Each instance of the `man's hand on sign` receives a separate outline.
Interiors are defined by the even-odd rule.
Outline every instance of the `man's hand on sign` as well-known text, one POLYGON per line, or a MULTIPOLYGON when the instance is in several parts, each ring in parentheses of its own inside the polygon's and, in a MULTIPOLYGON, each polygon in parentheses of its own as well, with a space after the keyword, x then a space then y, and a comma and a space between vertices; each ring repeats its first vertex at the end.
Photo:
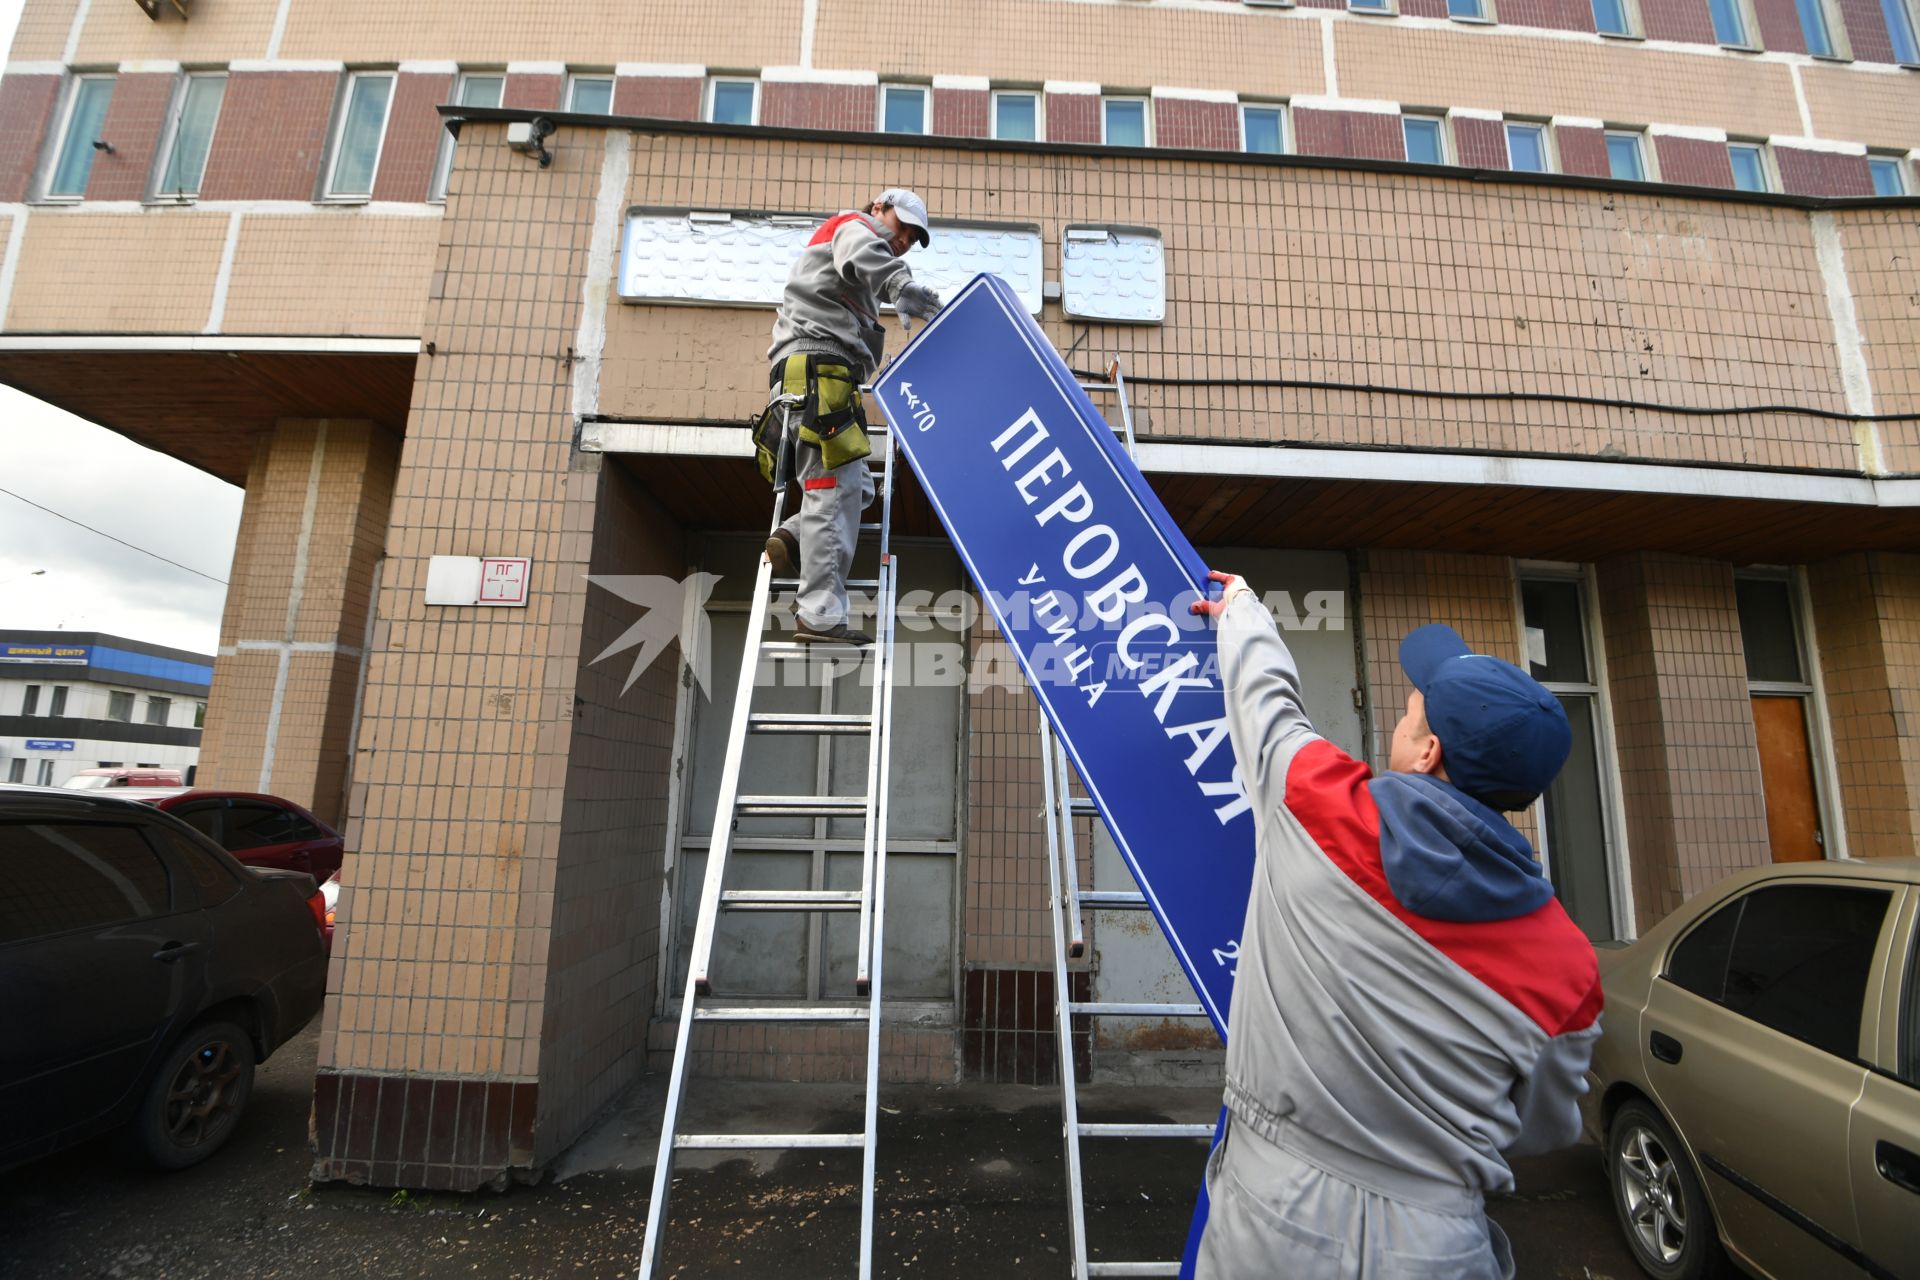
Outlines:
POLYGON ((1223 590, 1219 598, 1197 600, 1190 605, 1190 613, 1218 618, 1237 595, 1252 590, 1243 578, 1224 571, 1214 570, 1209 572, 1209 581, 1223 584, 1223 590))
POLYGON ((939 295, 931 288, 915 283, 909 283, 902 288, 895 304, 901 315, 908 319, 930 320, 938 313, 942 305, 939 295))

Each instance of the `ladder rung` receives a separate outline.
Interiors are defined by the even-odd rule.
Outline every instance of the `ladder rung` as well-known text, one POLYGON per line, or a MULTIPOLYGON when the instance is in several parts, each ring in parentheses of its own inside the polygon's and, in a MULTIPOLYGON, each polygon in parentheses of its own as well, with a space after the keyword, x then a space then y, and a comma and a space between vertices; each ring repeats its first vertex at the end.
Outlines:
POLYGON ((748 1022, 753 1021, 820 1022, 829 1021, 863 1021, 869 1018, 870 1010, 849 1006, 710 1006, 696 1009, 694 1015, 696 1021, 748 1022))
POLYGON ((1089 1276, 1179 1276, 1181 1264, 1177 1261, 1159 1262, 1098 1262, 1090 1261, 1087 1268, 1089 1276))
POLYGON ((861 904, 861 893, 857 890, 737 890, 722 892, 720 905, 733 911, 857 911, 861 904))
POLYGON ((811 655, 829 658, 848 658, 863 659, 874 652, 876 646, 858 646, 839 644, 791 641, 763 641, 759 647, 760 655, 770 657, 787 658, 811 655))
POLYGON ((859 525, 859 531, 864 533, 879 532, 884 528, 884 524, 877 522, 871 523, 863 523, 859 525))
POLYGON ((1150 1123, 1081 1123, 1076 1127, 1082 1137, 1116 1138, 1211 1138, 1216 1130, 1212 1124, 1150 1123))
POLYGON ((1080 1015, 1185 1017, 1206 1017, 1206 1010, 1198 1004, 1104 1002, 1069 1002, 1069 1014, 1080 1015))
MULTIPOLYGON (((879 585, 877 579, 849 579, 843 584, 848 591, 877 591, 879 585)), ((777 577, 770 579, 771 588, 777 593, 783 590, 798 590, 800 583, 798 578, 777 577)))
POLYGON ((1098 816, 1098 809, 1090 797, 1070 797, 1068 801, 1068 808, 1070 813, 1077 816, 1083 815, 1098 816))
POLYGON ((762 734, 787 735, 802 735, 867 734, 872 730, 872 716, 866 714, 791 713, 756 713, 749 716, 749 731, 762 734))
POLYGON ((766 1134, 762 1135, 708 1134, 675 1135, 674 1146, 680 1149, 720 1149, 753 1150, 815 1148, 864 1148, 866 1139, 864 1134, 766 1134))
POLYGON ((1143 894, 1136 891, 1080 891, 1079 901, 1082 908, 1122 910, 1148 909, 1148 904, 1143 894))
POLYGON ((737 816, 796 816, 857 818, 866 816, 867 800, 863 797, 749 795, 738 797, 735 810, 737 816))

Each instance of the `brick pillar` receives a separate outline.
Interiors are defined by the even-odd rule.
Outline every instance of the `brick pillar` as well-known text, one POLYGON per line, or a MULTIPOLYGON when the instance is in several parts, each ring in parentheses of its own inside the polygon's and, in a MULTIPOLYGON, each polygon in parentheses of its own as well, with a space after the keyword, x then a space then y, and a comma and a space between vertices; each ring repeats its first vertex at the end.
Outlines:
POLYGON ((1814 567, 1809 575, 1816 639, 1839 778, 1849 854, 1856 857, 1911 855, 1920 829, 1920 692, 1920 556, 1883 553, 1855 553, 1814 567))
POLYGON ((1736 870, 1766 863, 1770 858, 1763 790, 1730 564, 1649 552, 1602 562, 1597 571, 1617 754, 1619 758, 1637 926, 1644 932, 1694 893, 1736 870))
POLYGON ((345 769, 374 571, 385 536, 399 447, 391 433, 369 422, 349 420, 284 420, 260 438, 250 466, 196 781, 202 786, 273 793, 296 801, 337 826, 343 818, 345 769))

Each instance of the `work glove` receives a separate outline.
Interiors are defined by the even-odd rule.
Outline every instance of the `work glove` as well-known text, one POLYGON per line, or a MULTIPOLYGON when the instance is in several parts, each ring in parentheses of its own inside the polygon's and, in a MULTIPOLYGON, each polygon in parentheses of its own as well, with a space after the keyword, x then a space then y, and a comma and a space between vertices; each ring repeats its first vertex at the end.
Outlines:
POLYGON ((932 288, 915 283, 909 283, 901 289, 895 301, 895 306, 902 316, 908 319, 930 320, 940 311, 942 304, 940 297, 932 288))
POLYGON ((1223 584, 1224 590, 1217 599, 1203 599, 1194 601, 1190 606, 1190 613, 1217 619, 1225 610, 1234 597, 1251 590, 1245 580, 1237 575, 1213 569, 1209 574, 1209 582, 1223 584))

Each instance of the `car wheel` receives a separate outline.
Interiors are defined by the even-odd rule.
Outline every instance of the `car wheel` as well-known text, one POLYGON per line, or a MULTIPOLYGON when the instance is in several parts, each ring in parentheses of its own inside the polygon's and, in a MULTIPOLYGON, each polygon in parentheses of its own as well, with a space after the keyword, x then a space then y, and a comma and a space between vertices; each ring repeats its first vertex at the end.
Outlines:
POLYGON ((1609 1126, 1607 1157, 1608 1180, 1618 1221, 1639 1266, 1657 1280, 1699 1280, 1724 1274, 1724 1262, 1711 1212, 1685 1153, 1670 1127, 1650 1104, 1637 1099, 1622 1105, 1609 1126))
POLYGON ((151 1082, 135 1122, 134 1137, 141 1152, 154 1164, 165 1169, 183 1169, 207 1158, 225 1142, 238 1123, 251 1092, 255 1068, 252 1038, 242 1027, 224 1020, 196 1025, 169 1051, 151 1082))

